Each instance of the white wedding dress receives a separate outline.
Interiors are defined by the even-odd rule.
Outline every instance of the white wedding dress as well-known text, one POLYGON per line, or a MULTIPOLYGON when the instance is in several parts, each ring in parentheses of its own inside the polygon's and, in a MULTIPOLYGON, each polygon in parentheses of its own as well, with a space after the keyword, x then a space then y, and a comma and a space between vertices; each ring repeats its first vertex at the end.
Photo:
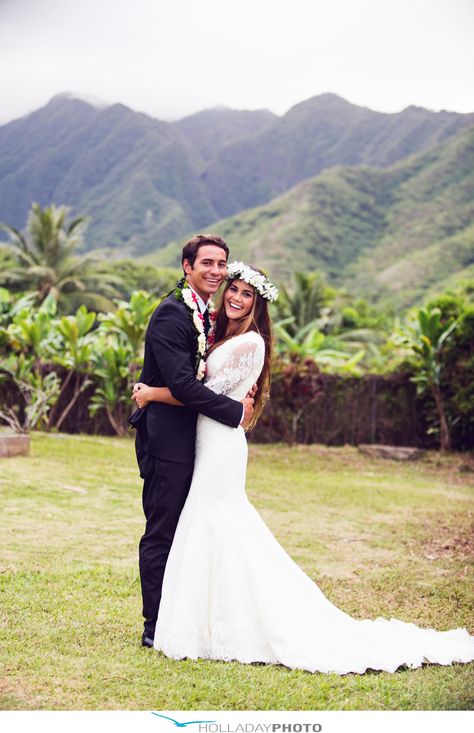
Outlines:
MULTIPOLYGON (((393 672, 402 665, 418 667, 425 662, 447 664, 474 660, 474 638, 464 629, 439 632, 392 619, 356 620, 334 606, 280 546, 246 497, 245 488, 247 453, 246 437, 242 428, 230 428, 201 415, 198 419, 195 468, 191 488, 179 521, 166 568, 154 645, 171 659, 200 658, 278 664, 313 672, 362 673, 369 668, 393 672)), ((207 386, 214 391, 241 400, 257 378, 263 365, 264 343, 258 334, 251 332, 230 339, 214 350, 207 360, 207 386)))

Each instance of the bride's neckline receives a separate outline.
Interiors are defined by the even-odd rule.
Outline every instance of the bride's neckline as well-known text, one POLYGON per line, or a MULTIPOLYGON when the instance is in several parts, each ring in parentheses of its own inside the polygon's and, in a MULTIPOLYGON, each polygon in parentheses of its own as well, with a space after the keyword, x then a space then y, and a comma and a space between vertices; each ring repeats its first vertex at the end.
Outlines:
POLYGON ((243 336, 247 336, 252 335, 257 337, 262 338, 260 334, 258 332, 251 330, 248 331, 240 334, 237 334, 233 336, 226 337, 223 341, 218 343, 217 345, 220 345, 232 340, 243 336))
POLYGON ((249 335, 252 335, 252 340, 257 340, 257 341, 261 340, 263 343, 263 338, 260 334, 255 331, 247 331, 247 332, 233 336, 231 336, 217 343, 208 356, 207 359, 211 357, 213 353, 215 353, 220 348, 224 347, 228 344, 232 343, 236 339, 243 337, 249 337, 249 335))

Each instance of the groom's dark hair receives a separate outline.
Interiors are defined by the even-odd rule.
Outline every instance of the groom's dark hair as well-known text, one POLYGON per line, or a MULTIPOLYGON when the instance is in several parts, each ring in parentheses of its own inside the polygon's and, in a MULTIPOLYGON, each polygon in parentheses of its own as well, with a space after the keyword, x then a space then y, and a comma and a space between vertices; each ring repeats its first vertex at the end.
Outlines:
POLYGON ((200 247, 207 245, 219 246, 226 254, 226 260, 228 259, 229 251, 228 245, 223 238, 217 235, 209 234, 197 234, 188 241, 183 248, 181 261, 187 260, 192 268, 193 266, 200 247))

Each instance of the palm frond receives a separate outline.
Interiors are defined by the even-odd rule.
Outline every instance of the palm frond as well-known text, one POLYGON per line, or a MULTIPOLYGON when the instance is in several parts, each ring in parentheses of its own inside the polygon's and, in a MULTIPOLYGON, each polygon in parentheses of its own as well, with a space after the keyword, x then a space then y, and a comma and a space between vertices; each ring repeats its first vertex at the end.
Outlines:
POLYGON ((84 216, 79 216, 70 222, 66 230, 67 235, 68 237, 72 235, 75 229, 83 225, 85 226, 88 222, 89 218, 84 216))
POLYGON ((12 226, 4 223, 0 223, 0 229, 2 229, 9 233, 12 240, 17 240, 21 249, 25 252, 28 252, 28 245, 27 241, 23 235, 19 230, 12 226))

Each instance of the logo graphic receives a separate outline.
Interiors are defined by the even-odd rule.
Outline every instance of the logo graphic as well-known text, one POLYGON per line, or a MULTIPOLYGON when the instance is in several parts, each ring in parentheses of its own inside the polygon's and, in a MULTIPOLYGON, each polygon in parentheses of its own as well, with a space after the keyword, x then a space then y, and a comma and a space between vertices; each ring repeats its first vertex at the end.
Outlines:
POLYGON ((215 720, 196 720, 184 722, 180 722, 168 716, 164 715, 151 711, 153 715, 172 721, 176 727, 184 728, 189 725, 203 723, 215 723, 215 720))

